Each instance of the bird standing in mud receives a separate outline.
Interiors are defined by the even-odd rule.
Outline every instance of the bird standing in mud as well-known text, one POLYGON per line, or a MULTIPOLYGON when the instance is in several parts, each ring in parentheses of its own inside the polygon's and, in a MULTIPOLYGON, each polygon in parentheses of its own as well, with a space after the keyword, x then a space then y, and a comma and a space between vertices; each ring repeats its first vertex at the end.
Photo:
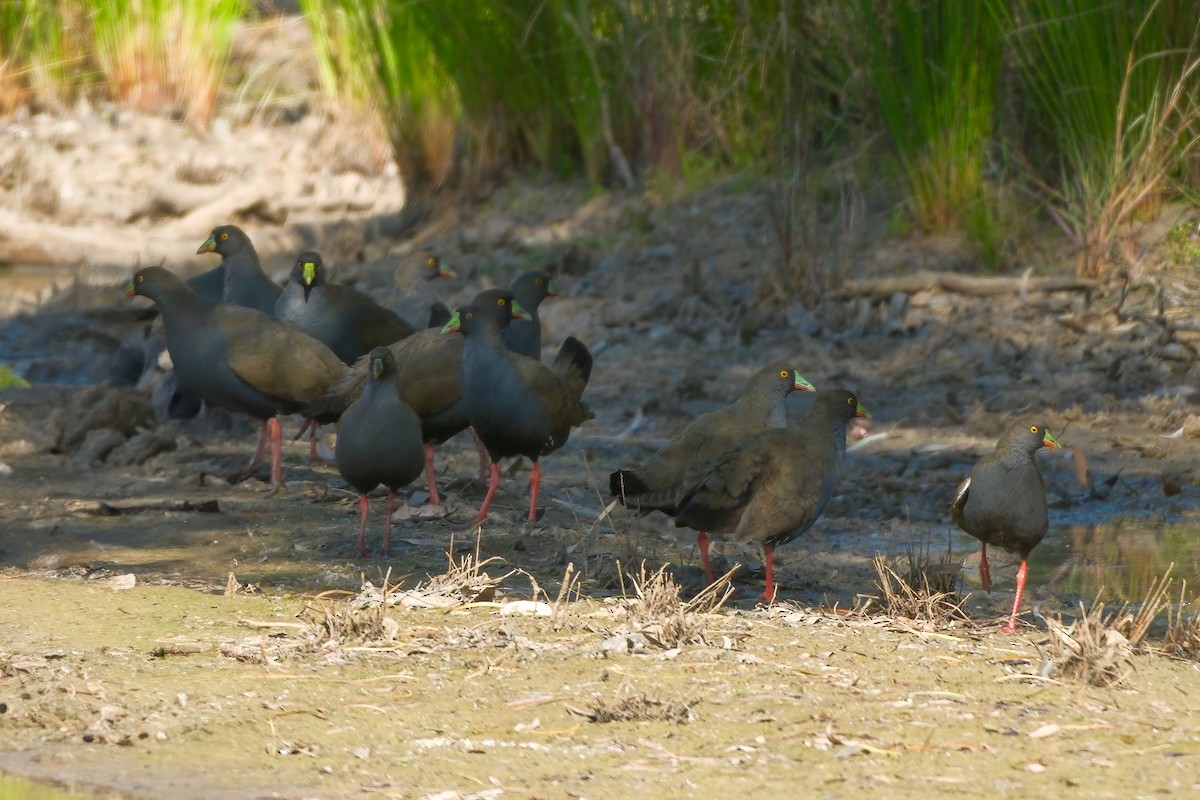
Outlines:
POLYGON ((272 459, 271 483, 274 490, 282 486, 280 424, 275 414, 294 412, 326 392, 343 373, 344 365, 329 348, 307 334, 255 309, 217 302, 198 296, 178 276, 158 266, 137 271, 126 290, 126 296, 142 295, 154 301, 163 319, 166 343, 182 390, 195 395, 212 405, 255 417, 263 423, 254 459, 240 478, 247 478, 259 467, 269 442, 272 459))
POLYGON ((960 485, 951 507, 951 517, 957 526, 982 542, 980 574, 984 590, 990 590, 991 582, 986 548, 990 544, 1012 551, 1021 559, 1016 578, 1016 592, 1010 618, 1004 632, 1015 632, 1018 612, 1025 588, 1028 555, 1046 535, 1048 523, 1045 483, 1034 461, 1034 453, 1043 447, 1058 448, 1058 443, 1044 423, 1029 418, 1012 424, 999 439, 994 452, 980 460, 960 485))
MULTIPOLYGON (((722 454, 762 431, 787 426, 785 399, 794 391, 814 392, 815 388, 797 371, 782 363, 762 368, 752 376, 741 397, 728 406, 701 416, 691 422, 638 468, 618 470, 610 474, 610 493, 624 505, 643 514, 656 510, 673 517, 678 511, 679 501, 722 454)), ((709 536, 702 530, 696 535, 707 584, 714 581, 709 552, 709 536)))
POLYGON ((336 446, 336 463, 341 475, 358 492, 360 503, 360 521, 356 551, 359 557, 366 557, 365 533, 369 512, 368 493, 381 483, 388 488, 382 543, 378 552, 381 556, 390 556, 390 538, 393 512, 397 491, 419 477, 425 467, 420 417, 402 400, 396 381, 396 361, 389 347, 377 347, 369 353, 370 377, 362 393, 340 418, 336 446))
POLYGON ((870 416, 853 392, 841 388, 820 392, 807 416, 797 424, 783 429, 762 431, 720 457, 679 499, 675 525, 711 533, 731 535, 737 540, 759 542, 764 551, 765 583, 762 599, 771 603, 777 591, 773 579, 774 548, 806 532, 820 516, 831 497, 840 476, 850 419, 870 416))
POLYGON ((541 474, 539 458, 565 445, 572 429, 593 416, 581 399, 592 370, 592 356, 580 340, 569 336, 563 343, 552 367, 507 349, 501 339, 501 331, 494 319, 472 304, 458 308, 441 331, 445 334, 461 332, 465 342, 459 376, 469 420, 491 459, 488 492, 471 526, 484 522, 499 482, 499 459, 522 454, 532 460, 528 521, 535 522, 539 517, 537 505, 541 474))

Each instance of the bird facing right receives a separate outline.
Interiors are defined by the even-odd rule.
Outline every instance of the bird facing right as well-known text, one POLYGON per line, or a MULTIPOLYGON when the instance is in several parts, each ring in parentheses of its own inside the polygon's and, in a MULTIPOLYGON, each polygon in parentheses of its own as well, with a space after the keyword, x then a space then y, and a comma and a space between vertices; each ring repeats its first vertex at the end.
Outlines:
POLYGON ((1059 448, 1047 425, 1035 420, 1023 419, 1012 424, 999 439, 994 452, 980 460, 959 487, 951 507, 951 517, 957 526, 982 542, 980 573, 984 590, 990 590, 990 573, 987 557, 987 544, 998 546, 1017 554, 1021 560, 1016 579, 1017 587, 1009 623, 1003 630, 1007 633, 1015 632, 1017 615, 1026 583, 1028 555, 1047 533, 1048 523, 1045 484, 1034 460, 1034 453, 1042 447, 1059 448))
POLYGON ((773 563, 774 548, 806 532, 820 516, 831 497, 840 476, 849 422, 856 417, 870 417, 853 392, 841 388, 819 392, 808 415, 793 427, 764 430, 723 455, 680 499, 674 524, 706 532, 730 535, 736 540, 758 542, 764 550, 765 584, 763 599, 769 603, 774 600, 773 563))

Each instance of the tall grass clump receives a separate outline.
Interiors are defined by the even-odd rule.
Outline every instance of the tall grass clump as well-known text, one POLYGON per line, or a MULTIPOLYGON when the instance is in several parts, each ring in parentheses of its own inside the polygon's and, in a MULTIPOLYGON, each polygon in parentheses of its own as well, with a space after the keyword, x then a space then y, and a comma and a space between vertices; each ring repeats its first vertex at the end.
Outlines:
POLYGON ((0 113, 5 113, 34 99, 63 101, 73 81, 74 72, 78 68, 81 54, 72 24, 78 21, 73 4, 51 0, 3 0, 0 4, 0 113))
MULTIPOLYGON (((718 117, 724 127, 732 131, 737 151, 760 161, 766 170, 769 220, 779 256, 768 260, 760 287, 760 300, 770 305, 789 304, 796 298, 811 308, 835 282, 861 244, 865 225, 865 198, 861 186, 864 156, 859 129, 862 104, 854 89, 857 69, 849 42, 858 41, 857 21, 840 0, 814 0, 800 4, 782 4, 776 13, 763 13, 753 26, 738 27, 741 52, 726 60, 725 70, 745 70, 741 92, 730 92, 718 117)), ((738 83, 736 72, 724 77, 738 83)))
POLYGON ((559 174, 584 173, 594 181, 629 186, 657 170, 679 175, 691 169, 711 173, 710 163, 736 168, 760 167, 781 132, 788 103, 778 94, 798 62, 807 8, 828 5, 831 0, 812 0, 796 7, 738 0, 703 0, 691 4, 666 0, 441 0, 416 4, 405 0, 306 0, 314 32, 325 54, 326 73, 344 75, 357 72, 388 126, 397 160, 409 183, 429 188, 459 178, 480 177, 529 164, 559 174))
POLYGON ((1192 0, 1133 0, 1097 3, 1092 0, 988 0, 988 6, 1009 33, 1006 40, 1016 58, 1032 124, 1043 129, 1052 149, 1035 167, 1044 172, 1057 166, 1057 174, 1042 178, 1054 215, 1075 244, 1077 273, 1091 278, 1102 274, 1122 228, 1147 206, 1159 201, 1195 149, 1200 121, 1200 17, 1192 0))
POLYGON ((247 0, 82 0, 92 22, 96 50, 95 57, 114 98, 126 106, 141 111, 174 113, 192 122, 205 123, 212 117, 231 48, 235 26, 250 8, 247 0))
POLYGON ((878 111, 889 130, 907 185, 908 204, 913 222, 922 230, 935 233, 964 229, 984 254, 995 254, 1000 233, 985 178, 985 162, 992 132, 1002 50, 1000 31, 984 4, 957 0, 858 0, 858 18, 868 46, 870 75, 878 111))

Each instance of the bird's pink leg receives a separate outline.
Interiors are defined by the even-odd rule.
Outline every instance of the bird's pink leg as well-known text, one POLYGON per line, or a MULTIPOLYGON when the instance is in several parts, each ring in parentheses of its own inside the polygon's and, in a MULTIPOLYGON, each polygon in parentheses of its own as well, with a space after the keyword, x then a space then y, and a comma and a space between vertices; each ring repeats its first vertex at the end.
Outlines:
POLYGON ((390 543, 392 524, 392 517, 396 496, 396 491, 389 491, 387 498, 384 525, 384 531, 381 545, 376 554, 380 556, 386 557, 390 556, 390 543))
POLYGON ((272 417, 266 424, 266 428, 269 434, 272 453, 272 462, 271 485, 272 490, 277 490, 283 485, 282 476, 282 430, 281 425, 277 417, 272 417))
POLYGON ((985 591, 990 591, 991 581, 990 574, 990 570, 987 558, 987 546, 986 543, 982 545, 982 550, 980 566, 980 575, 982 585, 985 591))
POLYGON ((259 436, 255 453, 248 467, 241 473, 236 476, 235 481, 243 481, 251 478, 261 465, 265 456, 269 437, 267 423, 264 421, 260 426, 259 436))
POLYGON ((490 462, 490 456, 483 442, 476 432, 473 426, 469 426, 468 428, 475 442, 480 459, 480 463, 479 474, 476 480, 482 485, 488 483, 488 466, 490 462))
POLYGON ((764 591, 761 598, 769 605, 774 602, 777 591, 773 578, 773 567, 774 545, 770 544, 763 545, 764 552, 765 582, 764 591))
POLYGON ((481 524, 487 517, 487 513, 498 486, 500 477, 498 463, 492 462, 490 470, 490 479, 488 489, 482 504, 477 514, 470 524, 471 527, 481 524))
POLYGON ((309 453, 309 460, 310 464, 323 464, 327 462, 318 453, 317 448, 319 440, 318 431, 319 427, 316 423, 312 423, 310 427, 310 433, 309 442, 310 446, 309 453))
POLYGON ((709 537, 705 531, 698 531, 697 542, 702 560, 707 585, 711 585, 714 581, 709 552, 710 541, 709 537))
POLYGON ((1008 625, 1003 630, 1004 633, 1014 633, 1016 630, 1016 623, 1020 605, 1023 597, 1027 575, 1027 561, 1022 559, 1016 578, 1016 593, 1013 606, 1008 625))
POLYGON ((368 556, 365 540, 366 530, 369 512, 369 502, 366 493, 359 494, 360 512, 360 523, 358 535, 356 553, 358 558, 364 558, 368 556))
POLYGON ((437 489, 435 469, 434 470, 435 445, 428 443, 425 446, 425 470, 430 498, 429 502, 434 505, 441 505, 441 500, 437 489))
POLYGON ((541 475, 539 462, 535 460, 533 463, 533 467, 530 480, 530 494, 529 509, 527 519, 528 523, 533 523, 537 521, 537 505, 541 475))

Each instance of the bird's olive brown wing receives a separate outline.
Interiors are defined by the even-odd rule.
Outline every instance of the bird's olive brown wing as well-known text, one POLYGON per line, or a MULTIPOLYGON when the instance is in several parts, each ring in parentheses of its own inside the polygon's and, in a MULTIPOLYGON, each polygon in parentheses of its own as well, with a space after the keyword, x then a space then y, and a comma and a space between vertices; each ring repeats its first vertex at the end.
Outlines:
POLYGON ((731 531, 737 528, 742 515, 751 501, 757 486, 769 473, 772 467, 772 450, 770 441, 761 437, 755 437, 740 447, 726 453, 717 460, 690 491, 684 494, 679 504, 680 510, 676 523, 703 530, 731 531))
POLYGON ((787 450, 781 449, 781 443, 772 438, 771 458, 762 465, 756 476, 752 494, 743 512, 736 531, 736 539, 764 542, 786 537, 791 531, 800 532, 812 525, 831 492, 836 476, 827 463, 809 449, 787 450))
POLYGON ((590 413, 581 401, 582 386, 580 381, 571 381, 558 374, 540 362, 517 354, 510 354, 509 362, 520 375, 525 383, 538 398, 550 419, 552 430, 559 435, 565 435, 574 427, 590 418, 590 413))
POLYGON ((390 345, 410 336, 415 332, 414 328, 394 313, 376 303, 368 296, 350 287, 335 286, 329 288, 335 292, 336 304, 347 316, 364 351, 368 352, 375 347, 390 345))
POLYGON ((345 367, 329 348, 300 330, 260 313, 235 306, 223 305, 214 309, 212 321, 225 335, 228 345, 228 362, 230 367, 242 380, 261 393, 287 405, 308 403, 325 393, 344 373, 345 367))
POLYGON ((402 398, 419 416, 428 416, 458 401, 462 394, 459 375, 463 352, 463 336, 442 335, 438 329, 425 329, 391 346, 397 362, 396 380, 402 398))

